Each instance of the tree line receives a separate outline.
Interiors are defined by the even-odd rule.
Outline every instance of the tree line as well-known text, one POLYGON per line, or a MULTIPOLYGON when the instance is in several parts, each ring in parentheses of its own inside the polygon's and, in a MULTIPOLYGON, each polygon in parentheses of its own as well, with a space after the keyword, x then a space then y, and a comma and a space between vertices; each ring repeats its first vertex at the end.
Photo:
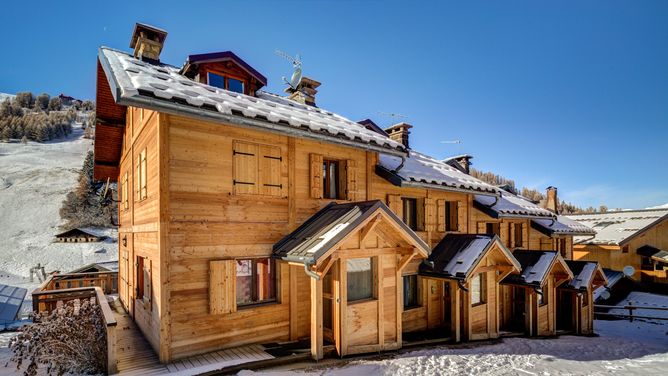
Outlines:
POLYGON ((64 104, 60 97, 50 97, 46 92, 36 96, 29 92, 20 92, 12 99, 8 98, 0 103, 0 139, 7 141, 14 139, 20 139, 24 144, 28 140, 43 142, 67 136, 72 132, 72 122, 77 119, 77 111, 92 111, 95 107, 93 102, 74 100, 64 104))
MULTIPOLYGON (((470 175, 479 179, 487 183, 495 186, 502 187, 514 194, 522 196, 535 203, 542 203, 547 199, 544 193, 537 190, 524 187, 518 189, 514 181, 492 172, 487 172, 471 168, 470 171, 470 175)), ((598 209, 593 207, 582 208, 569 202, 558 200, 557 209, 559 214, 579 214, 604 213, 608 211, 607 206, 601 205, 598 209)))

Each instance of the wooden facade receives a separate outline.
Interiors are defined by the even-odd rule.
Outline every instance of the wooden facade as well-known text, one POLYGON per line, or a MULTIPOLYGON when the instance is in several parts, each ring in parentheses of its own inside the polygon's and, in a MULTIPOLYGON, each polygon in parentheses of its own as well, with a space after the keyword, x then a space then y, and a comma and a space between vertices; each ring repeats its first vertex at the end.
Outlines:
MULTIPOLYGON (((572 255, 572 236, 549 237, 531 228, 531 218, 494 219, 473 207, 474 195, 480 192, 444 187, 408 187, 394 184, 376 173, 380 153, 363 145, 352 146, 219 121, 206 120, 135 106, 113 106, 109 85, 98 78, 98 97, 106 110, 97 113, 102 132, 114 131, 113 136, 96 135, 96 177, 110 177, 119 183, 119 298, 163 363, 206 352, 250 344, 310 339, 313 358, 322 359, 324 343, 332 343, 340 355, 400 349, 404 333, 437 329, 454 341, 496 338, 501 334, 507 301, 501 279, 520 270, 509 249, 559 249, 566 259, 572 255), (332 202, 353 203, 367 200, 381 201, 394 214, 380 213, 354 229, 314 264, 274 258, 274 245, 332 202), (458 280, 420 275, 420 267, 431 249, 449 234, 494 234, 496 242, 465 278, 458 280), (371 296, 349 302, 348 285, 359 259, 372 260, 371 296), (475 284, 480 292, 474 297, 469 291, 475 284), (413 301, 407 306, 403 295, 410 294, 413 301), (413 290, 404 288, 407 282, 413 283, 413 290)), ((554 333, 554 307, 546 314, 536 307, 536 333, 554 333)), ((551 302, 561 279, 556 274, 545 282, 551 302)), ((529 307, 535 303, 532 292, 525 294, 529 307)))

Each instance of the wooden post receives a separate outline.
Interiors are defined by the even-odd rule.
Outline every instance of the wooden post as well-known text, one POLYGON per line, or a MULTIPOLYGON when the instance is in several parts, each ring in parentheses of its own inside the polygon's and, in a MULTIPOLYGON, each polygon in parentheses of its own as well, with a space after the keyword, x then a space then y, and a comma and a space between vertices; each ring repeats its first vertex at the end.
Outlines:
POLYGON ((322 280, 317 280, 314 278, 310 277, 311 295, 311 354, 313 359, 317 361, 323 358, 323 321, 322 310, 323 303, 322 290, 322 280))
POLYGON ((293 341, 298 339, 297 325, 298 319, 297 283, 297 273, 299 272, 304 273, 296 266, 289 266, 289 310, 290 318, 289 316, 290 328, 290 340, 293 341))
POLYGON ((448 281, 450 285, 451 307, 452 314, 451 315, 451 334, 455 342, 460 342, 461 338, 461 319, 460 315, 461 309, 461 298, 460 296, 461 292, 459 288, 456 283, 448 281))

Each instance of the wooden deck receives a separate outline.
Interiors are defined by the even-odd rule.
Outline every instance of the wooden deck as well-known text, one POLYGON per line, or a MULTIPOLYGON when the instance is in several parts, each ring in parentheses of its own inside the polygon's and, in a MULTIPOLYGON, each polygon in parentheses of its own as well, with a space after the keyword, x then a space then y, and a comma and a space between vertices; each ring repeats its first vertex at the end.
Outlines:
POLYGON ((212 352, 184 359, 168 364, 161 364, 156 354, 130 316, 125 311, 117 299, 112 306, 118 324, 116 329, 117 337, 117 363, 118 373, 124 375, 150 375, 173 374, 193 375, 220 369, 245 363, 274 359, 272 355, 264 351, 264 347, 260 345, 251 345, 212 352))

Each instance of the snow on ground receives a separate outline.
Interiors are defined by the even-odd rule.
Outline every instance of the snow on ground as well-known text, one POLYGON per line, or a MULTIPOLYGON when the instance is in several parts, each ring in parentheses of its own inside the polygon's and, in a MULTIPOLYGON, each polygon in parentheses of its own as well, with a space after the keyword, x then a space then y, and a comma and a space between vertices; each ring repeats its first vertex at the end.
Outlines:
POLYGON ((11 94, 4 93, 0 93, 0 102, 1 102, 7 99, 11 99, 15 97, 15 95, 11 94))
MULTIPOLYGON (((631 292, 628 296, 617 304, 617 306, 623 306, 628 305, 645 307, 664 308, 668 309, 668 296, 641 292, 631 292)), ((637 309, 632 313, 637 316, 654 317, 659 317, 668 318, 668 310, 637 309)), ((613 309, 608 312, 611 313, 628 315, 628 310, 622 309, 613 309)))
MULTIPOLYGON (((563 336, 553 339, 508 338, 497 344, 487 345, 472 345, 458 348, 445 346, 405 353, 392 358, 374 361, 370 360, 355 360, 343 366, 314 367, 298 370, 289 366, 283 368, 259 372, 241 371, 241 376, 261 375, 278 376, 307 375, 328 375, 337 376, 360 375, 447 375, 456 374, 491 375, 668 375, 668 321, 636 320, 632 322, 621 320, 610 321, 596 320, 594 326, 598 337, 563 336)), ((627 299, 639 305, 668 306, 668 296, 644 293, 632 292, 627 299)), ((654 310, 651 315, 662 317, 654 310)))
POLYGON ((46 273, 57 270, 66 272, 87 264, 99 261, 117 260, 116 230, 105 230, 105 235, 112 237, 104 243, 53 243, 54 235, 62 231, 60 227, 63 223, 58 212, 65 197, 77 184, 78 173, 82 166, 85 155, 92 147, 92 140, 82 138, 83 130, 75 123, 73 132, 68 138, 42 143, 29 141, 26 146, 17 141, 0 144, 0 283, 10 285, 25 287, 30 291, 39 285, 37 278, 31 283, 29 269, 39 263, 44 264, 46 273))

